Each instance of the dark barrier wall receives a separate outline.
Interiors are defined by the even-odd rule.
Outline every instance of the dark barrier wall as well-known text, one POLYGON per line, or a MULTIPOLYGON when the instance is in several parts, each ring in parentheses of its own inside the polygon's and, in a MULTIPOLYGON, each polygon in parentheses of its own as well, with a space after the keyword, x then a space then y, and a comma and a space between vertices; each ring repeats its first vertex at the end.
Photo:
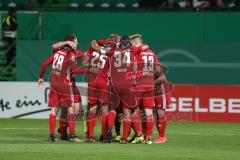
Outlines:
MULTIPOLYGON (((156 53, 163 65, 167 65, 170 69, 167 77, 174 83, 191 84, 239 84, 240 80, 240 76, 238 73, 240 66, 239 60, 240 56, 239 52, 240 48, 240 13, 222 13, 217 13, 43 13, 43 17, 42 21, 37 21, 42 23, 42 28, 41 33, 44 41, 31 41, 19 40, 17 48, 17 79, 21 81, 29 81, 36 80, 39 71, 39 67, 43 60, 48 57, 51 53, 50 47, 52 43, 62 39, 67 33, 74 33, 79 37, 80 43, 79 48, 84 50, 88 48, 91 39, 98 39, 106 37, 111 33, 117 33, 121 35, 139 33, 143 35, 145 43, 149 43, 151 47, 156 53)), ((32 32, 32 37, 38 37, 40 32, 32 32)), ((19 19, 20 26, 27 23, 23 20, 19 19)), ((21 29, 19 35, 23 35, 25 30, 21 29)), ((19 37, 19 39, 27 39, 25 38, 19 37)))

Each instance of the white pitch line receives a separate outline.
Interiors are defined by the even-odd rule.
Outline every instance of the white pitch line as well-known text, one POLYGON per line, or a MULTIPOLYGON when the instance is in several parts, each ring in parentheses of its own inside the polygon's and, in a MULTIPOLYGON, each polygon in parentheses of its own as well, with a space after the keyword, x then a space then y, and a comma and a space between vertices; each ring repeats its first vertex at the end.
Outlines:
MULTIPOLYGON (((213 136, 235 136, 239 134, 221 134, 215 133, 209 134, 209 133, 193 132, 178 132, 168 131, 167 134, 172 134, 187 135, 198 135, 213 136)), ((0 128, 0 130, 45 130, 48 128, 0 128)), ((156 134, 157 134, 157 132, 153 132, 156 134)))

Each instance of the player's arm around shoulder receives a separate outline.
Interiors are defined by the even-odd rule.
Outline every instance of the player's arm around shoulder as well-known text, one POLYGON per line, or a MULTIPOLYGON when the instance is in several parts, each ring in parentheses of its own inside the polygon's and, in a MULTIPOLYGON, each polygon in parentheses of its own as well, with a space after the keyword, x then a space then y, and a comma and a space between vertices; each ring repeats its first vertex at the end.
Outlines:
POLYGON ((74 42, 70 41, 61 41, 63 42, 58 42, 52 45, 52 49, 55 50, 57 50, 66 45, 72 46, 70 47, 73 48, 74 46, 74 42))
POLYGON ((114 47, 104 47, 100 45, 98 43, 96 40, 92 40, 91 42, 91 46, 94 51, 96 51, 101 54, 109 56, 113 55, 113 53, 116 47, 116 43, 111 41, 105 40, 100 40, 99 42, 101 45, 101 43, 107 45, 114 45, 114 47))
POLYGON ((98 45, 97 41, 96 40, 92 40, 91 43, 91 45, 92 49, 100 53, 101 53, 101 51, 102 47, 98 45))
POLYGON ((106 54, 107 52, 107 50, 106 50, 101 46, 98 44, 96 40, 92 40, 91 42, 91 46, 93 50, 99 52, 101 54, 106 54))

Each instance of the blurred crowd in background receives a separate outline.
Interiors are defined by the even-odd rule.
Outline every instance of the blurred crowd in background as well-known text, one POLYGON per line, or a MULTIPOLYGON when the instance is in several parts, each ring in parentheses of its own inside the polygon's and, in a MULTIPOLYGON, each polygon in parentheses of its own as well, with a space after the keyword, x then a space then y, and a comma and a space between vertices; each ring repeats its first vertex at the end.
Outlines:
POLYGON ((240 9, 240 0, 0 0, 0 7, 3 11, 9 7, 15 7, 21 10, 34 10, 38 9, 49 10, 60 10, 60 11, 68 9, 71 10, 84 11, 88 10, 92 11, 102 9, 108 9, 112 11, 117 10, 122 10, 126 11, 127 9, 140 11, 145 9, 146 10, 152 10, 171 9, 175 10, 194 9, 218 10, 231 9, 240 9))

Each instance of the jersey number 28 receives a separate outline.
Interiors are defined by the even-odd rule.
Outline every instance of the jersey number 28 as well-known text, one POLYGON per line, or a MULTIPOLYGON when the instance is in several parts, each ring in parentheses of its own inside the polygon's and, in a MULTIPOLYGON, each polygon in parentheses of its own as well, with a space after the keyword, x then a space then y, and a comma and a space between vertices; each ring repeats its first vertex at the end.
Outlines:
POLYGON ((60 54, 56 54, 54 55, 53 68, 52 66, 53 69, 62 70, 62 65, 64 61, 64 56, 60 54))

